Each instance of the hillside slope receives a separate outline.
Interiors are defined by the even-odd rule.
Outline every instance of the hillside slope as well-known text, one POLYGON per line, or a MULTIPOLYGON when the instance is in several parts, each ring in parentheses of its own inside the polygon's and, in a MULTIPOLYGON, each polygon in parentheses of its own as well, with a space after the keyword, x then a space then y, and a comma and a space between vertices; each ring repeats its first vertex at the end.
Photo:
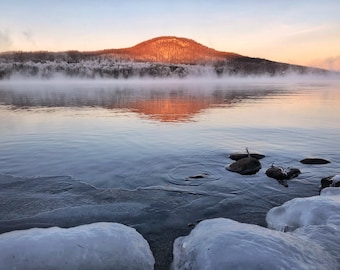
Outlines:
POLYGON ((0 79, 7 79, 17 75, 27 77, 51 78, 57 75, 85 78, 119 78, 142 77, 182 77, 192 76, 196 77, 205 75, 228 76, 251 76, 255 75, 280 76, 293 72, 299 74, 326 74, 331 72, 325 70, 271 61, 264 59, 248 57, 234 53, 217 51, 189 39, 170 36, 165 36, 148 40, 129 48, 103 50, 87 52, 72 51, 58 52, 39 51, 35 52, 14 52, 0 53, 0 79))

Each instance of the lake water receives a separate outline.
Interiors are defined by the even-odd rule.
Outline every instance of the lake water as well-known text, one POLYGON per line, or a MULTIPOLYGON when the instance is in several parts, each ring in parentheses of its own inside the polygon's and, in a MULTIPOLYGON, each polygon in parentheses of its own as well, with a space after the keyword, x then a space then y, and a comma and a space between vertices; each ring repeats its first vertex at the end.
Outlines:
POLYGON ((269 209, 295 197, 318 195, 320 178, 340 173, 340 81, 324 78, 307 80, 271 79, 194 80, 128 81, 0 81, 0 185, 5 182, 1 195, 2 201, 0 227, 2 231, 30 227, 37 224, 42 227, 51 225, 68 226, 97 221, 118 221, 133 226, 147 238, 156 257, 156 268, 163 269, 171 259, 171 244, 174 238, 189 232, 190 227, 202 219, 216 217, 227 217, 243 222, 265 225, 264 216, 269 209), (224 168, 233 161, 227 157, 232 152, 244 152, 247 146, 251 152, 257 152, 267 155, 261 160, 262 168, 256 175, 242 176, 228 171, 224 168), (288 182, 289 187, 285 187, 264 174, 272 163, 284 167, 296 167, 302 171, 300 176, 288 182), (324 165, 303 165, 298 161, 307 157, 320 157, 332 162, 324 165), (84 207, 112 207, 112 202, 118 207, 113 210, 125 213, 123 217, 104 212, 98 217, 98 208, 91 210, 84 207), (75 208, 88 214, 77 219, 69 210, 75 208), (170 258, 161 259, 164 254, 170 258), (204 178, 190 177, 200 175, 204 178))

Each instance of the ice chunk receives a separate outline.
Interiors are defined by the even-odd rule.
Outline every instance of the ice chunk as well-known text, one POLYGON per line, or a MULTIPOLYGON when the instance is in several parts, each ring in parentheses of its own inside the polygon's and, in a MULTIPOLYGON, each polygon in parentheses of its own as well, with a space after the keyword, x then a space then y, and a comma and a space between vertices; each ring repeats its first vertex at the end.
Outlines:
POLYGON ((323 225, 332 224, 340 226, 340 197, 339 188, 327 188, 321 192, 321 196, 314 196, 306 198, 296 198, 286 202, 281 206, 272 208, 266 215, 266 220, 268 227, 276 230, 291 231, 303 226, 312 225, 323 225))
POLYGON ((300 236, 298 237, 303 237, 316 243, 317 243, 330 253, 337 261, 340 267, 340 243, 339 239, 340 235, 340 226, 332 225, 312 225, 299 228, 291 233, 300 236))
POLYGON ((195 269, 293 269, 337 269, 337 263, 335 259, 319 245, 291 234, 275 231, 255 225, 240 223, 229 219, 220 218, 216 219, 206 220, 197 225, 188 236, 177 238, 174 244, 174 258, 172 266, 174 270, 195 269))
POLYGON ((320 196, 338 196, 340 199, 340 188, 336 187, 330 187, 323 189, 320 194, 320 196))
POLYGON ((135 229, 116 223, 92 223, 94 224, 84 225, 67 229, 56 227, 45 229, 32 229, 20 231, 14 231, 0 235, 0 269, 33 270, 58 269, 63 270, 72 269, 97 269, 153 269, 154 263, 154 258, 147 242, 135 229))

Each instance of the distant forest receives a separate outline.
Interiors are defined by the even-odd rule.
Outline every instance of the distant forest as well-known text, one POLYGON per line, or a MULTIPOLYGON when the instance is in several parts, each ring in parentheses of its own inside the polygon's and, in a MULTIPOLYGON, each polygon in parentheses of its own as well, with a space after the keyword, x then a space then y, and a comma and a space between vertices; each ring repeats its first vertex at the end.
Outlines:
POLYGON ((325 70, 275 62, 263 59, 240 56, 230 59, 211 61, 205 63, 193 64, 178 64, 155 62, 146 62, 109 55, 101 55, 94 53, 86 53, 75 51, 71 51, 59 53, 47 52, 44 51, 40 52, 18 52, 4 53, 0 54, 0 79, 8 79, 16 76, 29 78, 29 77, 49 79, 55 77, 62 76, 80 78, 112 78, 116 79, 123 78, 125 79, 134 77, 141 78, 147 77, 156 78, 164 78, 171 77, 182 78, 190 76, 196 77, 210 75, 221 77, 222 76, 255 76, 259 75, 276 76, 282 76, 291 72, 301 74, 307 74, 311 73, 324 74, 328 72, 325 70))

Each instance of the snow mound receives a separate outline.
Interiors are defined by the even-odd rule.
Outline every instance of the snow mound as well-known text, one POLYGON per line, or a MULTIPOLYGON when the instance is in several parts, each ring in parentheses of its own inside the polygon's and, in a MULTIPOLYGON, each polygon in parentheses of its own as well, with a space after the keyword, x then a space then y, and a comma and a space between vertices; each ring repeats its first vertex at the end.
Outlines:
MULTIPOLYGON (((328 187, 330 188, 326 188, 321 191, 320 196, 338 196, 339 199, 340 195, 340 188, 334 187, 328 187)), ((334 179, 333 177, 332 180, 334 179)))
POLYGON ((89 269, 153 269, 154 263, 154 258, 147 242, 135 229, 116 223, 106 223, 95 223, 66 229, 55 227, 44 229, 32 229, 20 231, 14 231, 0 235, 0 269, 33 270, 59 269, 66 270, 80 269, 84 270, 89 269))
POLYGON ((298 235, 299 237, 303 237, 320 245, 332 255, 337 261, 339 268, 340 264, 340 226, 332 225, 312 225, 299 228, 295 230, 292 234, 298 235))
POLYGON ((203 221, 196 226, 188 236, 177 238, 174 243, 174 258, 172 266, 175 270, 193 269, 197 270, 204 269, 293 269, 338 269, 336 260, 318 244, 296 236, 291 234, 272 230, 255 225, 240 223, 229 219, 217 218, 203 221))
POLYGON ((284 231, 292 231, 300 227, 311 225, 323 225, 332 224, 340 226, 340 189, 332 187, 322 190, 320 196, 314 196, 306 198, 296 198, 289 201, 280 206, 272 208, 266 215, 266 221, 269 228, 284 231))

